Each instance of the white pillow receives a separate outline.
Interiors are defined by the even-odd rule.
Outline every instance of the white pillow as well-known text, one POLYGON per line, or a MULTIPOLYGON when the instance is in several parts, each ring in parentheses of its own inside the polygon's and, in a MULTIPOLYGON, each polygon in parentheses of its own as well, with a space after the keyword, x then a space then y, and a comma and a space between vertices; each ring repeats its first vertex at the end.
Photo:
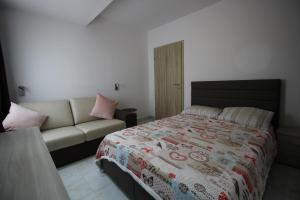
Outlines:
POLYGON ((184 110, 183 110, 182 114, 186 114, 195 115, 203 116, 204 117, 217 119, 219 114, 222 112, 222 109, 214 107, 204 106, 196 105, 192 105, 194 106, 189 107, 184 110))
POLYGON ((9 113, 3 122, 3 125, 6 130, 14 130, 22 128, 35 127, 39 127, 39 129, 45 120, 46 120, 47 116, 43 115, 31 110, 27 109, 12 102, 11 101, 11 106, 9 112, 9 113))
POLYGON ((249 127, 257 128, 267 130, 270 126, 271 121, 274 114, 273 112, 257 108, 251 107, 227 107, 225 108, 224 108, 222 113, 219 115, 218 119, 240 124, 249 127))

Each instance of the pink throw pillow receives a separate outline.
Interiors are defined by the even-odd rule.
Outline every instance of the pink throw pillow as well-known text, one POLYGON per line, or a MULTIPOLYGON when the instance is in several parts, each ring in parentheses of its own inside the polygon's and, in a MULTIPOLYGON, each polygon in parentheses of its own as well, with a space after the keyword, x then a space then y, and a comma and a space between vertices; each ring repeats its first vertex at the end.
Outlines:
POLYGON ((111 100, 106 97, 99 94, 97 94, 96 99, 96 101, 94 106, 90 114, 90 116, 92 116, 105 119, 113 119, 116 108, 117 108, 118 102, 111 100))
POLYGON ((46 119, 48 117, 31 110, 27 109, 12 102, 11 101, 11 106, 9 112, 9 113, 3 122, 3 125, 6 130, 14 130, 22 128, 35 127, 41 127, 41 126, 46 119))

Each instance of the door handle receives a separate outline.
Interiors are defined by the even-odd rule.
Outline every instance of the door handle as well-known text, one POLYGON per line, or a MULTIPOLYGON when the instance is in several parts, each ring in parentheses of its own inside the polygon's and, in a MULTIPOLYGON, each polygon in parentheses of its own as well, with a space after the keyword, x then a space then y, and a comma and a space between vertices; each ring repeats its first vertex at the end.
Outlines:
POLYGON ((172 85, 176 86, 180 86, 180 84, 179 83, 175 83, 172 85))

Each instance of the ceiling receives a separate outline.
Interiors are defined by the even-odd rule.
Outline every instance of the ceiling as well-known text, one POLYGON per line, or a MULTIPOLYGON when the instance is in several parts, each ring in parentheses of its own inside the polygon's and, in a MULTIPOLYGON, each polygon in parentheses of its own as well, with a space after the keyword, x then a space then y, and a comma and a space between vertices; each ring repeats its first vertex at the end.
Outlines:
POLYGON ((36 14, 40 14, 61 19, 77 23, 84 25, 88 25, 92 21, 114 0, 0 0, 2 6, 19 10, 36 14))
POLYGON ((100 18, 103 18, 104 20, 111 21, 121 24, 130 25, 135 25, 147 30, 149 30, 164 24, 168 23, 177 19, 184 16, 197 11, 213 4, 222 0, 115 0, 102 14, 101 12, 100 18))
POLYGON ((100 19, 103 20, 131 26, 136 26, 140 28, 148 30, 164 24, 213 4, 221 0, 0 0, 3 6, 7 7, 33 13, 40 14, 74 22, 85 25, 89 24, 96 19, 96 21, 100 19))

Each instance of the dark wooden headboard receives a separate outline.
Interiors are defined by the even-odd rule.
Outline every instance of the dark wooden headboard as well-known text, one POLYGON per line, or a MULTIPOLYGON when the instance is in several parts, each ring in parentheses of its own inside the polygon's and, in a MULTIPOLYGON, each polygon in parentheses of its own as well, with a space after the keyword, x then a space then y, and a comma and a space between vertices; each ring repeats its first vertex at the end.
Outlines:
POLYGON ((222 81, 199 81, 191 83, 191 105, 201 105, 217 107, 221 108, 233 106, 240 106, 255 107, 275 112, 272 122, 272 124, 276 129, 279 124, 280 93, 281 83, 281 79, 267 79, 263 80, 244 80, 222 81))

